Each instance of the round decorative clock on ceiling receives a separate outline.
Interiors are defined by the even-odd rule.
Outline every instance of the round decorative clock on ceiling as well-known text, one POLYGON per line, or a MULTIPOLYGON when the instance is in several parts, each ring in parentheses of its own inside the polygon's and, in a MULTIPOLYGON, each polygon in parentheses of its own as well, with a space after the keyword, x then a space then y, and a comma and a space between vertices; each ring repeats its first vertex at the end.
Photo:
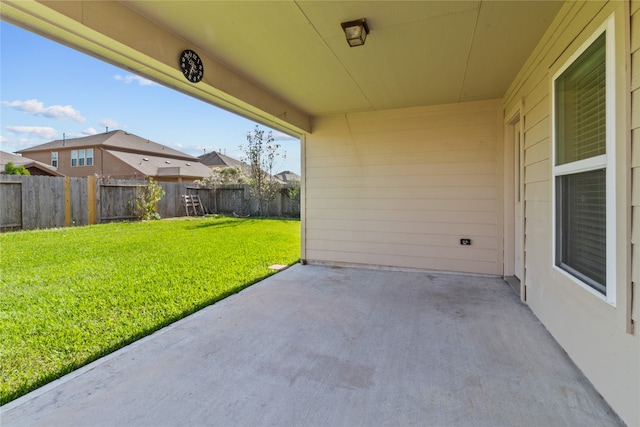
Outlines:
POLYGON ((202 80, 204 72, 204 69, 202 61, 196 52, 188 49, 181 52, 180 57, 180 67, 186 79, 193 83, 196 83, 202 80))

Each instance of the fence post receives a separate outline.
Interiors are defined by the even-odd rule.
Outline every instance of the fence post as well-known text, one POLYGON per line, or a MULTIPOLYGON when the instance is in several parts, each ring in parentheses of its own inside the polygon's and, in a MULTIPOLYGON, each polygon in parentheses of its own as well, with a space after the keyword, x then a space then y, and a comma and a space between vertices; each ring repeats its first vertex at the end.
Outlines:
POLYGON ((87 198, 88 220, 88 224, 97 224, 97 180, 96 176, 87 176, 87 198))
POLYGON ((65 227, 70 227, 72 219, 71 218, 71 192, 70 177, 65 175, 64 180, 64 201, 65 223, 65 227))

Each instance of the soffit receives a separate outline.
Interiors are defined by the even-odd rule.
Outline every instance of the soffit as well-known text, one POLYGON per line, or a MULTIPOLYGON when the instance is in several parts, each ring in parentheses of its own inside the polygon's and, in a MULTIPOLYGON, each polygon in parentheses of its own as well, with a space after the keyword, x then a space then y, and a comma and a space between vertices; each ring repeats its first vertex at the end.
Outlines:
POLYGON ((122 1, 125 5, 165 30, 184 40, 185 45, 216 59, 260 87, 312 115, 321 115, 340 112, 375 110, 501 98, 563 4, 558 1, 485 1, 361 1, 339 2, 311 1, 166 1, 162 2, 122 1), (349 49, 340 26, 340 22, 366 17, 371 31, 364 46, 349 49))

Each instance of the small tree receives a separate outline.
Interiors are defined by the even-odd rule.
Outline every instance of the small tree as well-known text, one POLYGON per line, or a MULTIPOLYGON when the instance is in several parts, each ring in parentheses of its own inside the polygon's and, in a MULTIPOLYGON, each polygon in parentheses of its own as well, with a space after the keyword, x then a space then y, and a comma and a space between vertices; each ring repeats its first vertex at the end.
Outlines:
POLYGON ((157 202, 161 200, 166 193, 157 181, 154 181, 152 177, 146 177, 147 185, 137 185, 137 194, 134 203, 134 208, 136 213, 141 220, 160 219, 160 216, 157 212, 157 202))
POLYGON ((215 188, 218 186, 228 184, 242 184, 247 183, 247 177, 241 168, 235 166, 230 167, 219 167, 213 168, 211 173, 208 177, 195 181, 196 184, 205 187, 211 187, 215 188))
POLYGON ((30 172, 22 165, 16 166, 11 162, 7 162, 5 166, 5 174, 8 175, 30 175, 30 172))
MULTIPOLYGON (((269 207, 274 199, 280 187, 278 181, 273 175, 277 161, 277 157, 282 155, 278 151, 280 145, 276 144, 271 131, 268 132, 265 139, 265 131, 256 126, 252 132, 247 132, 247 146, 239 146, 244 154, 243 160, 248 164, 249 172, 249 182, 251 195, 258 201, 258 211, 260 215, 264 215, 268 213, 269 207)), ((282 158, 286 158, 283 153, 282 158)))
POLYGON ((233 166, 229 167, 213 168, 211 174, 204 179, 195 181, 194 183, 203 187, 213 188, 214 192, 214 209, 217 213, 217 201, 216 194, 219 186, 229 184, 243 184, 248 183, 248 179, 241 167, 233 166))

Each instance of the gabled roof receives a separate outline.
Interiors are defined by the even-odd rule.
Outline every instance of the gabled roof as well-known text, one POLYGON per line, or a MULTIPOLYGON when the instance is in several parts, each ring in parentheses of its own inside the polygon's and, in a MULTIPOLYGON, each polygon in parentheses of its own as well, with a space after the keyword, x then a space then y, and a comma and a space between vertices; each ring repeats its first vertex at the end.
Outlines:
POLYGON ((245 166, 245 163, 231 157, 225 155, 216 151, 204 154, 198 157, 201 163, 208 166, 213 167, 219 167, 236 166, 241 167, 245 166))
MULTIPOLYGON (((248 176, 251 172, 251 166, 238 160, 217 152, 210 152, 202 155, 198 157, 202 163, 211 168, 238 167, 248 176)), ((289 181, 279 175, 272 175, 280 184, 285 184, 289 181)), ((292 174, 292 173, 286 170, 286 173, 292 174)), ((297 181, 301 181, 299 175, 297 181)), ((296 179, 292 176, 289 176, 294 180, 296 179)))
POLYGON ((301 181, 301 179, 300 175, 290 171, 284 171, 274 175, 278 178, 286 183, 297 182, 301 181))
POLYGON ((170 158, 165 156, 155 156, 147 154, 125 152, 114 150, 105 150, 105 152, 110 154, 139 171, 141 175, 159 177, 175 177, 201 179, 210 175, 211 169, 201 163, 194 156, 194 160, 170 158))
POLYGON ((121 151, 130 152, 184 159, 194 161, 199 161, 196 157, 179 151, 122 130, 116 130, 79 138, 57 140, 18 151, 20 153, 25 153, 68 148, 99 147, 121 151))
POLYGON ((0 152, 0 173, 4 173, 4 169, 6 164, 10 162, 15 166, 23 166, 27 169, 38 169, 49 175, 54 176, 63 176, 63 174, 59 173, 56 169, 50 165, 25 157, 1 151, 0 152))

